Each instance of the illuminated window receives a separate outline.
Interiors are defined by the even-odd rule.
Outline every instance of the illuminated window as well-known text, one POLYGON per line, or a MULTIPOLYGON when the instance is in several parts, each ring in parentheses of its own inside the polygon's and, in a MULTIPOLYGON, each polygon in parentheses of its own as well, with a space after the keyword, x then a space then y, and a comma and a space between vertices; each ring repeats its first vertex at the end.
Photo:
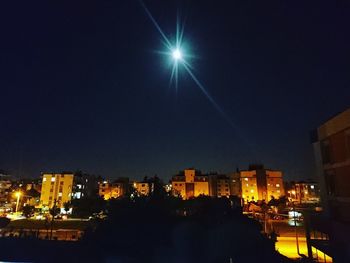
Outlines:
POLYGON ((250 179, 246 178, 245 177, 245 181, 248 181, 250 179))
POLYGON ((311 185, 310 188, 313 189, 314 189, 314 185, 311 185))
POLYGON ((253 193, 254 193, 254 190, 252 188, 250 192, 253 193))
POLYGON ((44 183, 46 181, 46 177, 44 177, 43 180, 44 183))
POLYGON ((276 187, 280 187, 280 184, 276 184, 276 187))
POLYGON ((51 180, 51 182, 55 182, 55 177, 52 177, 51 180))

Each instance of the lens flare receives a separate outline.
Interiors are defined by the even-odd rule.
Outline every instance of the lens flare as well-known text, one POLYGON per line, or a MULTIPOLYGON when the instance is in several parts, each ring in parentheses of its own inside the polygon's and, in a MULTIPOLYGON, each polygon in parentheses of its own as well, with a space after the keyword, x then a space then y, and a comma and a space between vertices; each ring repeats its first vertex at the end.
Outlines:
POLYGON ((224 111, 212 97, 204 87, 198 79, 193 72, 193 68, 187 59, 194 57, 190 54, 189 54, 179 47, 183 47, 184 23, 180 23, 179 15, 177 15, 175 43, 172 43, 162 30, 157 22, 145 5, 142 0, 139 0, 146 13, 162 37, 162 41, 167 51, 159 51, 158 53, 166 55, 171 57, 173 62, 169 83, 170 87, 174 82, 176 93, 178 88, 178 75, 180 65, 187 72, 198 88, 202 91, 205 96, 225 120, 235 129, 237 129, 236 125, 232 121, 229 117, 224 111))

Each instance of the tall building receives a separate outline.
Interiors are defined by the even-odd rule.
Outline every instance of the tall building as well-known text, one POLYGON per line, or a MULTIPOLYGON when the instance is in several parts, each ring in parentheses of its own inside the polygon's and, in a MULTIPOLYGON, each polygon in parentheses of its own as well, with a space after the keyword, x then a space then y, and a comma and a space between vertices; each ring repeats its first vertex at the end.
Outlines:
POLYGON ((43 173, 42 176, 42 185, 40 199, 40 203, 42 207, 52 208, 56 203, 56 207, 63 208, 65 203, 71 201, 72 196, 73 182, 74 175, 71 173, 43 173))
POLYGON ((209 175, 202 175, 200 171, 190 168, 191 169, 186 169, 178 174, 172 177, 172 187, 173 195, 182 197, 183 199, 187 199, 200 196, 201 195, 210 195, 209 184, 209 175))
POLYGON ((332 118, 316 129, 312 134, 312 141, 314 150, 318 180, 321 190, 321 199, 323 210, 322 214, 312 215, 310 217, 307 239, 308 241, 309 257, 318 258, 319 255, 333 258, 334 262, 350 262, 350 108, 332 118))
POLYGON ((248 170, 244 170, 240 171, 241 189, 241 193, 242 197, 246 202, 251 201, 265 200, 267 202, 272 198, 278 198, 284 195, 284 188, 283 183, 282 172, 268 169, 265 169, 263 165, 250 165, 248 170))

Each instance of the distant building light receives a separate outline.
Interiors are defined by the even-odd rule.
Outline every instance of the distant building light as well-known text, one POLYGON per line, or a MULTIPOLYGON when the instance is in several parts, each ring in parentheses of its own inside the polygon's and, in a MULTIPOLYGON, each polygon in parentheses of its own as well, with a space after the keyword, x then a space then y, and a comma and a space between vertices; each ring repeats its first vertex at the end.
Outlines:
POLYGON ((43 179, 43 182, 45 182, 47 178, 45 176, 43 179))
POLYGON ((310 188, 313 189, 316 187, 313 185, 311 185, 310 188))
POLYGON ((246 178, 244 180, 248 181, 250 179, 246 178))
POLYGON ((276 187, 280 187, 280 184, 276 184, 276 187))
POLYGON ((51 182, 55 182, 55 177, 52 177, 51 180, 51 182))
POLYGON ((103 181, 103 184, 107 184, 107 181, 103 181))
POLYGON ((252 188, 250 192, 253 193, 254 193, 254 190, 252 188))
POLYGON ((60 197, 62 197, 62 192, 59 192, 58 195, 60 197))

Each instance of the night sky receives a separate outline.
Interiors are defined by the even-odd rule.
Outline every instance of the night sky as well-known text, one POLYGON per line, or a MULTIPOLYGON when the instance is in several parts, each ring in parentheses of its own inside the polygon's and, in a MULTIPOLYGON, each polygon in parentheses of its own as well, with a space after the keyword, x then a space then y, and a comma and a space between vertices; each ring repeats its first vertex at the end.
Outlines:
POLYGON ((204 171, 231 172, 237 167, 244 169, 251 163, 264 163, 268 168, 284 170, 287 180, 313 177, 313 155, 309 137, 310 131, 335 114, 350 106, 350 38, 349 34, 350 16, 348 3, 313 1, 150 1, 144 2, 169 38, 175 37, 177 11, 185 22, 184 44, 189 48, 185 51, 197 56, 191 62, 197 77, 234 124, 235 129, 221 115, 184 71, 180 69, 178 91, 169 86, 171 67, 169 58, 156 52, 165 50, 160 36, 138 0, 100 1, 7 1, 1 4, 0 13, 1 26, 0 75, 1 98, 0 109, 0 169, 9 170, 14 176, 39 176, 42 171, 81 170, 112 178, 123 176, 139 179, 156 174, 165 179, 186 167, 195 167, 204 171))

